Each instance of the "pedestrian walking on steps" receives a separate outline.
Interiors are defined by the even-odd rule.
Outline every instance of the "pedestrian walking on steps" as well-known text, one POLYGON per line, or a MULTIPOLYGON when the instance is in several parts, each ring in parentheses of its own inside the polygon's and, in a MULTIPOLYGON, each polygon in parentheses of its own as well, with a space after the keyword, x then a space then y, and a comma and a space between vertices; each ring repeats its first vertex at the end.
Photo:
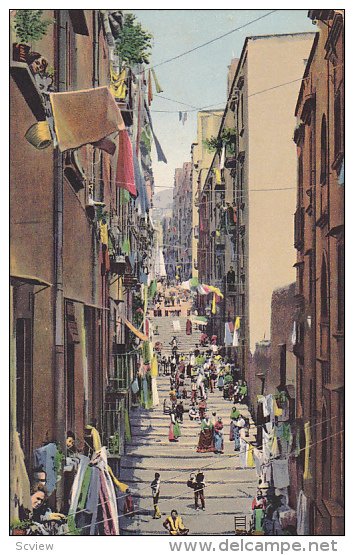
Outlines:
POLYGON ((181 435, 180 427, 178 423, 176 417, 176 413, 173 409, 170 413, 170 419, 169 436, 169 441, 172 442, 178 442, 178 439, 181 435))
POLYGON ((160 475, 159 473, 155 473, 155 477, 153 481, 151 483, 151 487, 153 500, 154 514, 153 518, 156 519, 161 518, 161 513, 159 509, 158 504, 160 492, 160 475))
POLYGON ((214 439, 215 451, 213 451, 217 454, 222 454, 223 452, 224 447, 223 436, 223 424, 222 419, 220 416, 214 426, 214 439))
POLYGON ((204 512, 205 508, 205 497, 204 493, 205 485, 205 480, 204 473, 199 470, 198 471, 195 477, 194 489, 194 493, 195 509, 199 511, 199 499, 201 504, 201 508, 204 512))

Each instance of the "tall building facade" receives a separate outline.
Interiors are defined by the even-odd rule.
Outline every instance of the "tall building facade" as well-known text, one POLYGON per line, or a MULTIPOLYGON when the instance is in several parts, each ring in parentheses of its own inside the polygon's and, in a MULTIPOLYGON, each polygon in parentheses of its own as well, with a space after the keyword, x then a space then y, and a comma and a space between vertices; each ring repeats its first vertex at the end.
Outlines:
MULTIPOLYGON (((139 291, 151 269, 150 250, 153 244, 153 227, 149 213, 153 186, 150 151, 136 136, 136 119, 131 116, 137 92, 143 97, 146 87, 143 79, 126 67, 124 85, 118 94, 111 76, 122 67, 114 46, 113 34, 121 29, 123 14, 110 10, 45 10, 43 16, 51 21, 46 34, 36 45, 37 50, 21 61, 15 55, 15 46, 10 62, 10 112, 11 134, 10 157, 11 256, 10 261, 11 289, 10 344, 11 442, 10 449, 12 477, 17 477, 19 449, 23 452, 26 471, 31 481, 33 468, 33 451, 52 442, 65 453, 67 431, 75 432, 78 449, 84 449, 85 426, 93 426, 98 430, 105 445, 109 445, 113 435, 117 440, 117 449, 111 449, 113 468, 124 450, 127 416, 134 400, 130 386, 138 371, 138 351, 134 352, 140 322, 135 309, 142 304, 139 291), (129 150, 129 143, 138 154, 134 167, 134 191, 124 172, 128 162, 122 144, 129 150), (86 122, 99 112, 101 116, 94 126, 86 122)), ((11 518, 18 517, 18 482, 11 480, 11 518)), ((56 491, 57 509, 63 508, 66 480, 61 480, 56 491)), ((149 124, 146 112, 141 121, 146 129, 149 124)))
POLYGON ((344 529, 344 293, 344 64, 344 18, 342 10, 309 10, 309 17, 316 23, 319 29, 307 63, 296 107, 297 125, 294 138, 297 147, 298 163, 297 207, 295 214, 295 247, 297 251, 297 263, 296 297, 298 305, 295 351, 297 358, 297 377, 296 416, 305 423, 311 423, 311 438, 310 475, 304 476, 303 459, 298 459, 297 470, 298 490, 302 489, 309 505, 309 517, 308 528, 310 534, 342 534, 344 529))

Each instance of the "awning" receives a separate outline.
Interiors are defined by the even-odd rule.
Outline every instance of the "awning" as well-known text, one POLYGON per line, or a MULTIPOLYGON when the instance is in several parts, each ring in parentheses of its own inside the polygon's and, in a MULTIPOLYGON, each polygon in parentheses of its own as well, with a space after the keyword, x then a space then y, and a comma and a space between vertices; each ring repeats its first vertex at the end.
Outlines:
POLYGON ((148 341, 149 339, 148 337, 139 330, 130 322, 124 317, 123 316, 121 317, 123 322, 137 337, 143 341, 148 341))
POLYGON ((42 279, 33 276, 27 275, 18 275, 10 274, 10 279, 13 285, 15 285, 19 282, 26 283, 33 285, 35 285, 47 287, 52 287, 53 284, 50 283, 42 279))

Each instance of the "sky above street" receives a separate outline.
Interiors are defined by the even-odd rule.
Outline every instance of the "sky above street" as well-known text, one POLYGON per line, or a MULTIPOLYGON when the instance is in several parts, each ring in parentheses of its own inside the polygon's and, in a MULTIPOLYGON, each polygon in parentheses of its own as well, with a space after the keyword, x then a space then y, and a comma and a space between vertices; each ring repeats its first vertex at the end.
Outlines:
MULTIPOLYGON (((175 168, 190 160, 190 150, 192 142, 196 139, 196 111, 188 112, 186 124, 180 123, 178 111, 186 111, 194 109, 179 103, 186 103, 198 108, 209 106, 221 109, 225 108, 228 65, 232 58, 239 57, 246 37, 257 35, 317 31, 307 16, 307 10, 277 10, 269 15, 206 46, 175 60, 154 68, 163 89, 162 95, 155 94, 151 107, 154 129, 160 141, 168 161, 167 165, 157 161, 153 151, 153 166, 156 186, 155 195, 161 198, 167 194, 171 195, 175 168), (160 97, 167 97, 179 102, 172 102, 160 97)), ((270 10, 132 10, 144 28, 153 34, 153 49, 150 61, 153 66, 248 23, 270 12, 270 10)))

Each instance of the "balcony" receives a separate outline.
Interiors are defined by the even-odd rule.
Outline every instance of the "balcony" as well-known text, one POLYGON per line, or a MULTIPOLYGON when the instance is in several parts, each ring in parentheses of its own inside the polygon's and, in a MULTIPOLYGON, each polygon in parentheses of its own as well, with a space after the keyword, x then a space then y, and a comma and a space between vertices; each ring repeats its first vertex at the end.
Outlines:
POLYGON ((45 121, 46 116, 40 92, 38 90, 33 76, 29 68, 27 63, 21 62, 11 61, 10 66, 10 71, 11 75, 31 110, 35 118, 39 121, 45 121))
POLYGON ((294 215, 294 246, 297 250, 301 250, 303 248, 304 244, 304 208, 302 207, 298 207, 294 215))

